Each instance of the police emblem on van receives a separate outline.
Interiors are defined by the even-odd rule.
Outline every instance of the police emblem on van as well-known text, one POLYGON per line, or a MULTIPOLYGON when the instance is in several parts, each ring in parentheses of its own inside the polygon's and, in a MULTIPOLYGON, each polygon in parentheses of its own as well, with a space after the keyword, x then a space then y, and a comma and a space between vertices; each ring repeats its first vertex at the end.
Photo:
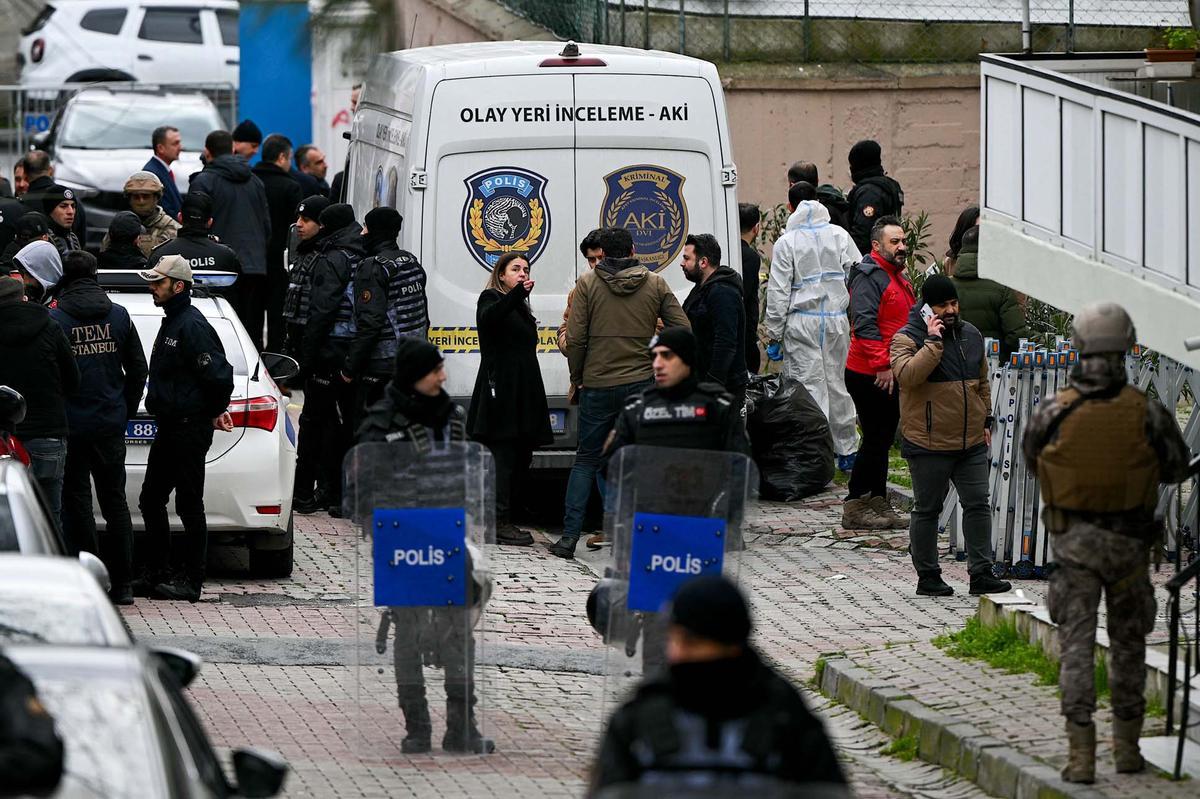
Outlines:
POLYGON ((642 164, 625 167, 605 176, 606 194, 601 206, 600 223, 601 227, 617 227, 626 229, 631 233, 634 244, 634 256, 650 269, 657 271, 671 263, 680 254, 688 225, 688 213, 682 190, 685 180, 683 176, 663 167, 642 164))
POLYGON ((531 265, 542 252, 549 237, 550 217, 544 195, 547 179, 531 171, 512 167, 502 167, 482 171, 466 179, 467 198, 463 213, 463 233, 465 242, 475 259, 489 271, 501 256, 508 252, 520 252, 531 265))

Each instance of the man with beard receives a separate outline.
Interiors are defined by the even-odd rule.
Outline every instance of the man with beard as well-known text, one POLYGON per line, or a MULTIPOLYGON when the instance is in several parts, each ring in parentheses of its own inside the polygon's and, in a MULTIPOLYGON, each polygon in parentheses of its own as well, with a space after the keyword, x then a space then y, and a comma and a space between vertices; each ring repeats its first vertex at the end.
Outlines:
MULTIPOLYGON (((167 215, 159 204, 163 196, 163 185, 154 173, 147 171, 140 171, 132 174, 124 185, 124 193, 131 210, 137 217, 145 229, 144 234, 138 245, 144 256, 148 257, 154 248, 175 237, 180 226, 175 219, 167 215)), ((110 239, 107 235, 101 245, 101 252, 110 246, 110 239)))
POLYGON ((205 461, 215 430, 233 431, 233 423, 227 408, 234 388, 233 373, 217 333, 191 301, 192 271, 185 258, 172 254, 159 259, 153 269, 138 274, 149 283, 154 302, 165 314, 151 351, 146 409, 156 418, 157 430, 149 451, 139 503, 146 529, 146 577, 133 591, 171 600, 199 601, 205 574, 208 538, 204 505, 205 461), (166 504, 173 491, 183 533, 172 534, 166 504))
POLYGON ((397 240, 403 221, 401 215, 391 207, 378 207, 367 213, 362 233, 367 255, 358 265, 352 285, 354 336, 341 372, 342 379, 357 385, 357 417, 382 397, 384 387, 391 374, 400 337, 409 336, 424 339, 429 325, 426 292, 426 273, 414 255, 399 248, 397 240))
POLYGON ((720 265, 721 249, 715 237, 710 234, 687 235, 683 249, 682 268, 686 278, 696 285, 685 299, 682 306, 688 317, 697 345, 695 374, 702 381, 714 382, 724 387, 733 399, 733 413, 736 418, 741 416, 749 376, 746 367, 746 310, 743 302, 741 277, 731 268, 720 265))
POLYGON ((893 338, 890 345, 891 366, 900 389, 902 452, 910 467, 915 501, 910 523, 910 554, 918 575, 917 594, 925 596, 950 596, 954 590, 942 580, 938 559, 938 520, 951 482, 956 488, 962 508, 971 595, 1009 591, 1010 584, 992 576, 991 523, 988 477, 992 424, 989 376, 983 338, 978 329, 961 319, 957 294, 952 280, 937 274, 924 281, 921 297, 923 305, 912 309, 908 322, 893 338), (921 316, 925 307, 933 312, 926 319, 921 316))
POLYGON ((145 270, 147 260, 140 246, 146 231, 137 215, 131 211, 121 211, 114 216, 106 236, 107 247, 101 251, 98 261, 100 269, 111 270, 145 270))
POLYGON ((889 353, 892 337, 906 324, 915 300, 912 286, 905 276, 904 269, 908 253, 904 231, 896 217, 882 217, 871 230, 871 250, 861 262, 851 267, 847 280, 851 337, 844 381, 854 404, 862 433, 862 441, 852 470, 841 525, 846 529, 889 529, 895 523, 887 494, 888 455, 899 423, 900 409, 889 353))

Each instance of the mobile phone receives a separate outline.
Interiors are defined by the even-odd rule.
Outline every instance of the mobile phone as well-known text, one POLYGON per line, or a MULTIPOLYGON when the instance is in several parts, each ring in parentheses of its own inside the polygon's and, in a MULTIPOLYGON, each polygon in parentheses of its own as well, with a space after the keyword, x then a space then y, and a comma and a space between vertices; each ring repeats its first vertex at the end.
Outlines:
POLYGON ((928 323, 930 319, 934 317, 935 315, 932 309, 928 304, 924 304, 920 310, 920 314, 925 322, 928 323))

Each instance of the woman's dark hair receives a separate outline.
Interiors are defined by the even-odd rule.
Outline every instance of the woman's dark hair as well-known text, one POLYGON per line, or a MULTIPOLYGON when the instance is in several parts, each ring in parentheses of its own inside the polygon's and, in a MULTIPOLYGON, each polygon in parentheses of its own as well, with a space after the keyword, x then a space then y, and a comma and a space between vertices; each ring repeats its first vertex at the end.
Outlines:
POLYGON ((980 216, 980 207, 972 205, 964 209, 959 216, 949 240, 949 249, 945 255, 952 258, 957 257, 962 245, 962 239, 965 232, 975 226, 980 216))
POLYGON ((505 288, 501 280, 509 264, 519 259, 529 262, 524 253, 516 252, 508 252, 499 257, 493 268, 488 280, 486 288, 494 289, 502 293, 507 293, 507 288, 505 288))

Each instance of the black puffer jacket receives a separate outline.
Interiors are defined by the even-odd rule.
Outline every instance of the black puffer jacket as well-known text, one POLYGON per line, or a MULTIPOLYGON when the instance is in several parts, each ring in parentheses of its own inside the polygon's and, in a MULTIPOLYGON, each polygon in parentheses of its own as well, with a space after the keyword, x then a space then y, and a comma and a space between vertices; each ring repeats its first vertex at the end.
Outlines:
POLYGON ((19 439, 64 438, 69 433, 65 399, 77 393, 80 377, 67 337, 51 317, 48 309, 36 303, 17 301, 0 304, 0 384, 12 387, 25 397, 27 408, 25 419, 15 430, 19 439))
POLYGON ((165 316, 154 343, 149 368, 149 381, 146 402, 147 410, 163 421, 214 419, 226 410, 234 387, 232 368, 228 362, 218 335, 199 310, 192 306, 190 296, 187 292, 173 296, 164 306, 165 316))
POLYGON ((109 435, 123 433, 127 420, 136 414, 146 382, 147 366, 140 338, 128 312, 122 306, 113 304, 101 286, 91 278, 72 280, 62 292, 51 315, 63 330, 71 345, 81 378, 79 392, 66 404, 71 435, 109 435))
POLYGON ((223 155, 213 160, 189 182, 189 192, 204 192, 212 198, 213 216, 212 233, 237 253, 242 265, 242 273, 248 275, 267 275, 267 248, 271 233, 271 226, 265 190, 260 180, 254 176, 245 160, 233 155, 223 155))
POLYGON ((719 383, 728 390, 738 389, 746 385, 749 379, 746 366, 746 326, 741 277, 729 267, 722 266, 715 270, 704 283, 697 285, 683 302, 683 310, 687 315, 697 343, 697 361, 692 373, 701 380, 719 383))
POLYGON ((346 289, 354 277, 357 264, 366 254, 359 224, 353 223, 322 238, 317 247, 319 254, 312 264, 312 278, 308 317, 303 334, 301 361, 306 369, 315 374, 331 374, 341 368, 354 335, 343 329, 352 317, 352 308, 346 297, 346 289))
POLYGON ((145 256, 137 246, 130 242, 113 243, 107 250, 101 251, 97 260, 99 269, 112 270, 142 270, 146 269, 147 260, 145 256))

